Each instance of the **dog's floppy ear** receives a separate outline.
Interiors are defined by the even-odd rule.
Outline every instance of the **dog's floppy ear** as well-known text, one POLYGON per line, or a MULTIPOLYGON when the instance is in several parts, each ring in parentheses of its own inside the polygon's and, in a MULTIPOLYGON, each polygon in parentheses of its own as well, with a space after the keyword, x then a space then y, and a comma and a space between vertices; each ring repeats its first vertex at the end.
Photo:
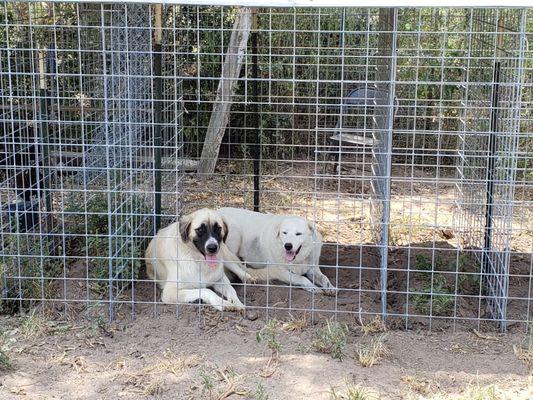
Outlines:
POLYGON ((313 236, 316 237, 318 233, 316 226, 313 221, 308 221, 308 226, 313 236))
POLYGON ((228 225, 225 219, 223 217, 222 220, 222 224, 223 224, 222 228, 224 233, 223 236, 222 241, 225 243, 229 232, 228 227, 228 225))
POLYGON ((186 215, 181 217, 178 223, 179 225, 179 232, 181 237, 184 242, 188 241, 190 228, 192 222, 192 218, 190 215, 186 215))
POLYGON ((280 237, 281 224, 281 220, 279 221, 274 225, 274 229, 276 233, 276 237, 280 237))

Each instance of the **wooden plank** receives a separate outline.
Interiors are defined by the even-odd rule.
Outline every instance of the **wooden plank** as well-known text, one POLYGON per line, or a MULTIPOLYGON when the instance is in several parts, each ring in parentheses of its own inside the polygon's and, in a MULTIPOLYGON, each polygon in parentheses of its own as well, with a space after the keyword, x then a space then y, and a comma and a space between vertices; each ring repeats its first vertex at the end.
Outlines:
MULTIPOLYGON (((50 151, 51 162, 51 166, 57 166, 80 167, 84 165, 83 160, 87 153, 66 151, 50 151)), ((173 156, 168 157, 162 157, 162 165, 170 165, 177 164, 174 166, 178 169, 182 169, 185 171, 196 171, 198 166, 198 161, 193 159, 177 159, 173 156)), ((128 159, 136 163, 143 164, 147 167, 154 164, 154 159, 152 155, 149 154, 145 156, 132 156, 128 159)), ((162 167, 164 170, 170 167, 162 167)))
POLYGON ((232 98, 240 73, 246 51, 248 40, 252 25, 252 10, 249 8, 240 8, 237 13, 224 62, 215 100, 202 151, 198 168, 198 172, 202 174, 213 174, 217 160, 220 147, 228 121, 232 102, 232 98))

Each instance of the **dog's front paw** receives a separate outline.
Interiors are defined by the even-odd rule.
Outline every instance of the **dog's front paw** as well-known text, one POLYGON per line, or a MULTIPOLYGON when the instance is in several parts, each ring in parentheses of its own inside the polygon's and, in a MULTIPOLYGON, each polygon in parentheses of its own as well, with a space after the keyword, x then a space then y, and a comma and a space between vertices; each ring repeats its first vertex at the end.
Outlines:
POLYGON ((309 292, 314 293, 322 293, 322 291, 324 290, 317 286, 307 286, 303 287, 303 289, 309 292))
POLYGON ((258 283, 258 279, 250 274, 248 273, 246 273, 245 278, 245 283, 254 284, 258 283))
POLYGON ((329 286, 329 287, 323 289, 322 291, 324 295, 329 296, 334 296, 338 293, 338 289, 333 286, 329 286))
POLYGON ((223 305, 223 307, 225 311, 229 311, 244 312, 245 310, 245 306, 239 301, 240 302, 230 301, 225 301, 223 305))

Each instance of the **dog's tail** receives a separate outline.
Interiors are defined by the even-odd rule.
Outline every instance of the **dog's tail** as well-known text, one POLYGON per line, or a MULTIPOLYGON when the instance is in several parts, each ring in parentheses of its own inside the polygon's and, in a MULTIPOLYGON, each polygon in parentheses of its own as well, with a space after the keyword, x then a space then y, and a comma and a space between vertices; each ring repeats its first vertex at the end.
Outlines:
POLYGON ((253 281, 258 283, 262 282, 283 281, 286 279, 286 274, 284 270, 291 272, 291 268, 287 266, 273 265, 267 265, 266 267, 259 269, 248 267, 246 268, 246 272, 251 276, 253 281))
POLYGON ((251 276, 254 281, 259 282, 266 282, 274 279, 272 272, 272 271, 269 270, 269 267, 259 269, 248 267, 246 267, 246 272, 251 276))

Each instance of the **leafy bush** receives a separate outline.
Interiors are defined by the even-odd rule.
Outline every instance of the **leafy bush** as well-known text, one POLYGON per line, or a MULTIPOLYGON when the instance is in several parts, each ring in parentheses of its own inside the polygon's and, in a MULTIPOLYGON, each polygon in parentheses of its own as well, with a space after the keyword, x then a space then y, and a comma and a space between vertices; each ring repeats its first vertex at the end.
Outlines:
POLYGON ((131 231, 140 221, 133 220, 145 218, 150 213, 150 209, 142 198, 134 195, 124 200, 118 194, 96 193, 90 197, 86 203, 75 202, 66 208, 69 224, 65 223, 66 229, 73 233, 69 245, 73 252, 87 259, 89 265, 88 271, 91 289, 102 296, 107 290, 112 279, 117 287, 122 287, 131 281, 137 278, 141 265, 141 258, 145 240, 132 236, 131 231), (115 208, 117 203, 121 205, 113 214, 109 215, 109 209, 115 208), (109 232, 109 224, 114 230, 110 236, 109 232), (112 271, 112 276, 110 276, 110 266, 112 271))
POLYGON ((335 359, 342 360, 344 346, 345 348, 348 330, 347 326, 338 322, 327 320, 325 325, 318 331, 315 338, 312 343, 313 347, 319 352, 329 354, 335 359))
POLYGON ((40 299, 49 299, 54 297, 53 285, 54 279, 61 274, 63 264, 61 258, 55 257, 50 253, 49 241, 47 237, 41 237, 37 235, 14 233, 4 233, 2 242, 0 246, 0 313, 11 313, 19 311, 20 306, 26 309, 40 299))
POLYGON ((444 316, 448 315, 452 312, 454 304, 454 295, 447 286, 446 279, 441 275, 435 275, 432 288, 430 283, 422 289, 411 289, 411 292, 415 292, 410 296, 413 304, 417 310, 425 315, 429 315, 431 310, 432 315, 444 316))

